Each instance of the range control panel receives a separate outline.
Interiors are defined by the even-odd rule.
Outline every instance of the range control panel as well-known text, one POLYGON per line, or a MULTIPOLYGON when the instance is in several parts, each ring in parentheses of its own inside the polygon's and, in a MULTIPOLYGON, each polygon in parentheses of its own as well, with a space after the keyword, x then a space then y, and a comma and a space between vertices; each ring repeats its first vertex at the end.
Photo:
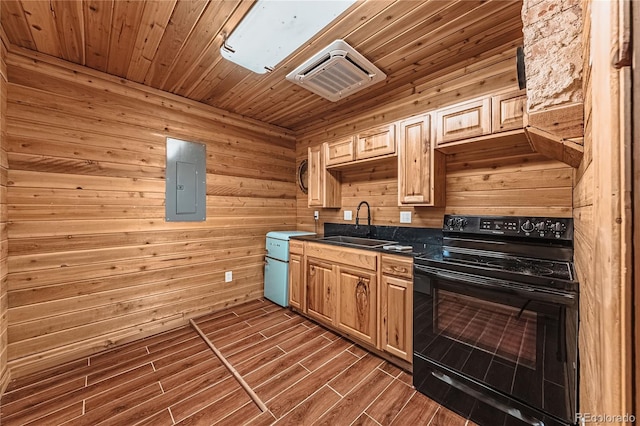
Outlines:
POLYGON ((526 237, 536 239, 552 239, 571 240, 573 237, 573 219, 569 218, 527 217, 505 217, 471 216, 445 215, 444 222, 443 231, 471 234, 498 235, 509 236, 526 237))

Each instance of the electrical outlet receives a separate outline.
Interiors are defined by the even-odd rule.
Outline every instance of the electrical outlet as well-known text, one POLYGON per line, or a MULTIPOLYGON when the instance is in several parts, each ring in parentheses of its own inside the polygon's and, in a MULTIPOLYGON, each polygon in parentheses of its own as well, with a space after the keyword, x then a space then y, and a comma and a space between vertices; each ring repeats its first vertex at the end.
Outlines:
POLYGON ((348 210, 345 210, 344 213, 344 220, 352 220, 352 211, 348 210))
POLYGON ((319 211, 314 211, 314 220, 318 220, 319 218, 319 211))
POLYGON ((231 282, 232 280, 232 271, 226 271, 225 274, 225 282, 231 282))
POLYGON ((400 213, 400 223, 411 223, 412 221, 411 217, 411 213, 410 211, 408 212, 403 211, 401 212, 400 213))

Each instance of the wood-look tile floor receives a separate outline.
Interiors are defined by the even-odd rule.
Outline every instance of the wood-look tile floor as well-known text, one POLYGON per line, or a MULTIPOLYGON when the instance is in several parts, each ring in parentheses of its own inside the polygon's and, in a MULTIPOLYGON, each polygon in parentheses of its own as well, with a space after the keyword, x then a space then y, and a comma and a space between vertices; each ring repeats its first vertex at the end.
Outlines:
POLYGON ((411 386, 411 376, 396 367, 299 315, 264 300, 257 300, 200 318, 196 322, 199 326, 270 409, 263 414, 192 327, 184 327, 134 342, 36 374, 13 381, 0 401, 0 424, 4 426, 21 425, 214 425, 311 425, 426 425, 467 426, 466 420, 415 391, 411 386))

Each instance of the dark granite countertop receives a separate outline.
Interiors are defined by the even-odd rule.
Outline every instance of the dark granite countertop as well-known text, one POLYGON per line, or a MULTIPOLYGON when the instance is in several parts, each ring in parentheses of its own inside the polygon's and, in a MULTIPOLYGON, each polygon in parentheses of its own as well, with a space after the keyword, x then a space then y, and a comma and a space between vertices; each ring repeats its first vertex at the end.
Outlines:
POLYGON ((411 251, 402 251, 390 250, 379 247, 374 247, 358 246, 330 240, 323 240, 324 237, 341 235, 353 237, 367 238, 367 231, 369 231, 369 227, 365 225, 357 228, 353 225, 345 224, 341 224, 325 223, 323 235, 314 235, 296 236, 291 238, 296 240, 317 242, 325 244, 361 249, 390 254, 394 254, 414 257, 417 256, 435 256, 442 251, 442 232, 440 229, 426 228, 378 226, 372 225, 370 228, 370 234, 369 238, 381 240, 392 241, 399 245, 408 246, 412 247, 411 251))

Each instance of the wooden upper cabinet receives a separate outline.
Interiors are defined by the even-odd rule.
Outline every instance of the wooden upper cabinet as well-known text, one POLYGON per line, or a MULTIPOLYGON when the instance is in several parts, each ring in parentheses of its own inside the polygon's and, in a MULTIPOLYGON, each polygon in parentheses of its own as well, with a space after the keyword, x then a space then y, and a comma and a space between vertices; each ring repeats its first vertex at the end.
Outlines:
POLYGON ((349 162, 355 160, 355 152, 354 137, 350 135, 350 137, 331 142, 325 143, 325 151, 326 165, 329 166, 349 162))
POLYGON ((526 90, 517 91, 503 94, 492 97, 492 129, 493 133, 523 128, 523 122, 526 106, 526 90))
POLYGON ((431 140, 430 115, 425 115, 400 122, 398 148, 398 189, 399 193, 398 202, 400 206, 406 205, 425 206, 443 205, 445 188, 445 159, 443 154, 434 150, 431 140))
POLYGON ((464 139, 490 134, 492 121, 491 112, 491 98, 488 97, 459 104, 436 111, 435 115, 436 145, 438 146, 464 139))
POLYGON ((357 134, 355 160, 360 160, 385 155, 396 154, 396 137, 395 132, 396 128, 395 124, 388 125, 372 129, 357 134))
POLYGON ((341 186, 338 177, 326 169, 324 158, 325 153, 322 145, 311 147, 308 148, 308 207, 318 207, 333 208, 340 207, 341 199, 341 186))
POLYGON ((376 346, 377 328, 377 298, 376 273, 345 266, 338 266, 338 287, 337 296, 338 300, 336 326, 342 331, 349 335, 373 346, 376 346))
POLYGON ((317 147, 308 147, 308 206, 322 206, 322 190, 324 183, 322 176, 322 171, 323 167, 322 160, 322 151, 317 147))

